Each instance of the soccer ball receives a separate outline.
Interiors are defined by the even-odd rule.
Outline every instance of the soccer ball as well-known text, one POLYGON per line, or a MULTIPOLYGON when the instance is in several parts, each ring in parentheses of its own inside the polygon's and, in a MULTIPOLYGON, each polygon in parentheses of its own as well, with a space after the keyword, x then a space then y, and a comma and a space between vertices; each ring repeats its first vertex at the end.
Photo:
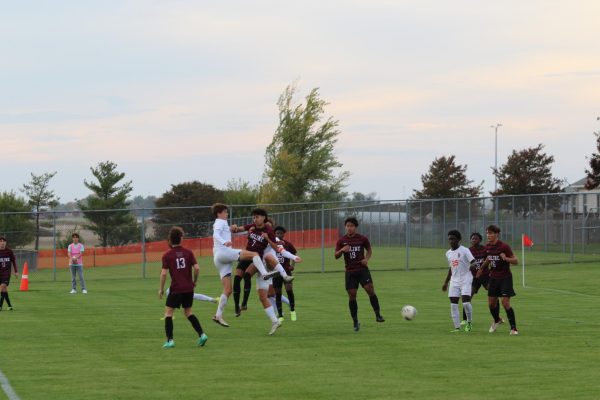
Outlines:
POLYGON ((402 308, 401 313, 404 319, 409 320, 411 320, 415 318, 417 314, 417 312, 416 308, 410 305, 406 305, 402 308))

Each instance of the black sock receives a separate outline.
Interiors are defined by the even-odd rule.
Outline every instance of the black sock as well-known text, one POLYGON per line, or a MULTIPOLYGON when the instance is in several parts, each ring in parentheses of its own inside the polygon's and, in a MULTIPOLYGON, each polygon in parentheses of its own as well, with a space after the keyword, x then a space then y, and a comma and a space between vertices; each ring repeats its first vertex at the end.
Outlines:
POLYGON ((357 321, 358 306, 356 300, 349 300, 349 305, 350 311, 353 321, 357 321))
POLYGON ((241 289, 241 282, 242 278, 241 277, 236 275, 234 278, 233 287, 233 293, 235 308, 237 311, 239 308, 239 304, 241 289))
POLYGON ((499 307, 497 305, 495 306, 491 306, 489 307, 492 317, 493 315, 494 321, 496 323, 500 321, 499 311, 499 307))
POLYGON ((172 317, 165 317, 165 330, 167 338, 167 340, 172 340, 173 338, 173 322, 172 317))
POLYGON ((10 309, 12 306, 12 305, 9 299, 9 295, 8 292, 4 292, 4 297, 7 304, 10 309))
POLYGON ((290 303, 290 309, 291 311, 295 311, 295 299, 293 290, 290 290, 286 292, 290 303))
POLYGON ((380 316, 380 308, 377 295, 374 295, 370 297, 370 301, 373 309, 376 315, 376 316, 380 316))
POLYGON ((517 329, 516 326, 516 320, 514 310, 512 307, 507 310, 505 310, 510 323, 511 329, 517 329))
POLYGON ((3 305, 4 301, 4 292, 0 292, 0 309, 3 305))
POLYGON ((247 306, 248 299, 251 291, 251 278, 250 274, 246 273, 244 273, 244 278, 243 276, 244 282, 244 292, 243 297, 242 306, 247 306))
POLYGON ((193 314, 188 317, 188 319, 192 326, 198 334, 200 337, 203 333, 203 331, 199 321, 195 315, 193 314))
POLYGON ((282 294, 280 291, 276 293, 276 306, 278 311, 278 315, 279 317, 283 317, 282 300, 282 294))
POLYGON ((463 319, 463 320, 467 320, 466 312, 464 308, 464 305, 463 307, 462 313, 463 319))

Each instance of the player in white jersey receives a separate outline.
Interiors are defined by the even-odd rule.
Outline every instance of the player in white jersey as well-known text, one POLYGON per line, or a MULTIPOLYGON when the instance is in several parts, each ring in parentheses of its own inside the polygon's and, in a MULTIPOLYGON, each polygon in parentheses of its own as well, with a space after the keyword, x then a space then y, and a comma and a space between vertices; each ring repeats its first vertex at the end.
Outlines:
POLYGON ((215 218, 215 222, 213 226, 213 252, 214 264, 219 272, 221 281, 223 286, 223 293, 221 294, 217 310, 215 315, 212 320, 224 327, 230 327, 223 318, 222 315, 228 299, 232 292, 231 276, 232 268, 232 263, 241 260, 251 260, 264 278, 268 279, 274 274, 268 274, 263 263, 261 258, 258 253, 245 250, 232 248, 232 237, 231 230, 227 222, 228 216, 228 207, 222 203, 217 203, 212 206, 212 211, 215 218))
POLYGON ((467 323, 464 328, 465 333, 472 330, 472 313, 471 296, 473 276, 470 269, 476 265, 476 261, 468 248, 460 245, 461 235, 459 231, 455 230, 448 231, 448 241, 450 245, 450 249, 446 252, 449 268, 445 281, 442 287, 442 291, 448 290, 448 295, 451 305, 451 316, 455 329, 451 332, 460 332, 461 328, 458 301, 462 297, 463 307, 466 313, 467 323), (447 286, 450 281, 450 287, 447 286))

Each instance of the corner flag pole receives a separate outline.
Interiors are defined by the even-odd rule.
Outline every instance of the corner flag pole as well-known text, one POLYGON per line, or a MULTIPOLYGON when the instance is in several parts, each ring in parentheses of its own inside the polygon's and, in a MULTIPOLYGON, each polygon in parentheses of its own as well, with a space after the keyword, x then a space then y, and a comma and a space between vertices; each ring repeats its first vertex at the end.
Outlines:
POLYGON ((522 248, 522 284, 524 288, 525 286, 525 247, 524 234, 522 234, 521 242, 522 248))

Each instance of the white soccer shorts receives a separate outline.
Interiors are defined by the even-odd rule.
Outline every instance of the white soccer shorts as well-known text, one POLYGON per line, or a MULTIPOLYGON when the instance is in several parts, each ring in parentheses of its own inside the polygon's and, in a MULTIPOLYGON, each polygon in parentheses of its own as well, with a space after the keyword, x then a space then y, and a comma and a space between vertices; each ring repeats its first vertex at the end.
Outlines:
POLYGON ((450 281, 448 292, 448 297, 452 297, 471 296, 472 292, 472 278, 471 280, 467 280, 459 282, 450 281))
POLYGON ((232 274, 232 263, 238 260, 240 255, 241 251, 240 249, 234 249, 225 247, 219 249, 214 252, 214 264, 219 272, 221 279, 226 276, 232 274))
POLYGON ((268 291, 270 285, 272 285, 272 278, 268 279, 269 280, 264 280, 262 276, 257 271, 256 278, 256 283, 257 289, 262 290, 264 290, 268 291))

